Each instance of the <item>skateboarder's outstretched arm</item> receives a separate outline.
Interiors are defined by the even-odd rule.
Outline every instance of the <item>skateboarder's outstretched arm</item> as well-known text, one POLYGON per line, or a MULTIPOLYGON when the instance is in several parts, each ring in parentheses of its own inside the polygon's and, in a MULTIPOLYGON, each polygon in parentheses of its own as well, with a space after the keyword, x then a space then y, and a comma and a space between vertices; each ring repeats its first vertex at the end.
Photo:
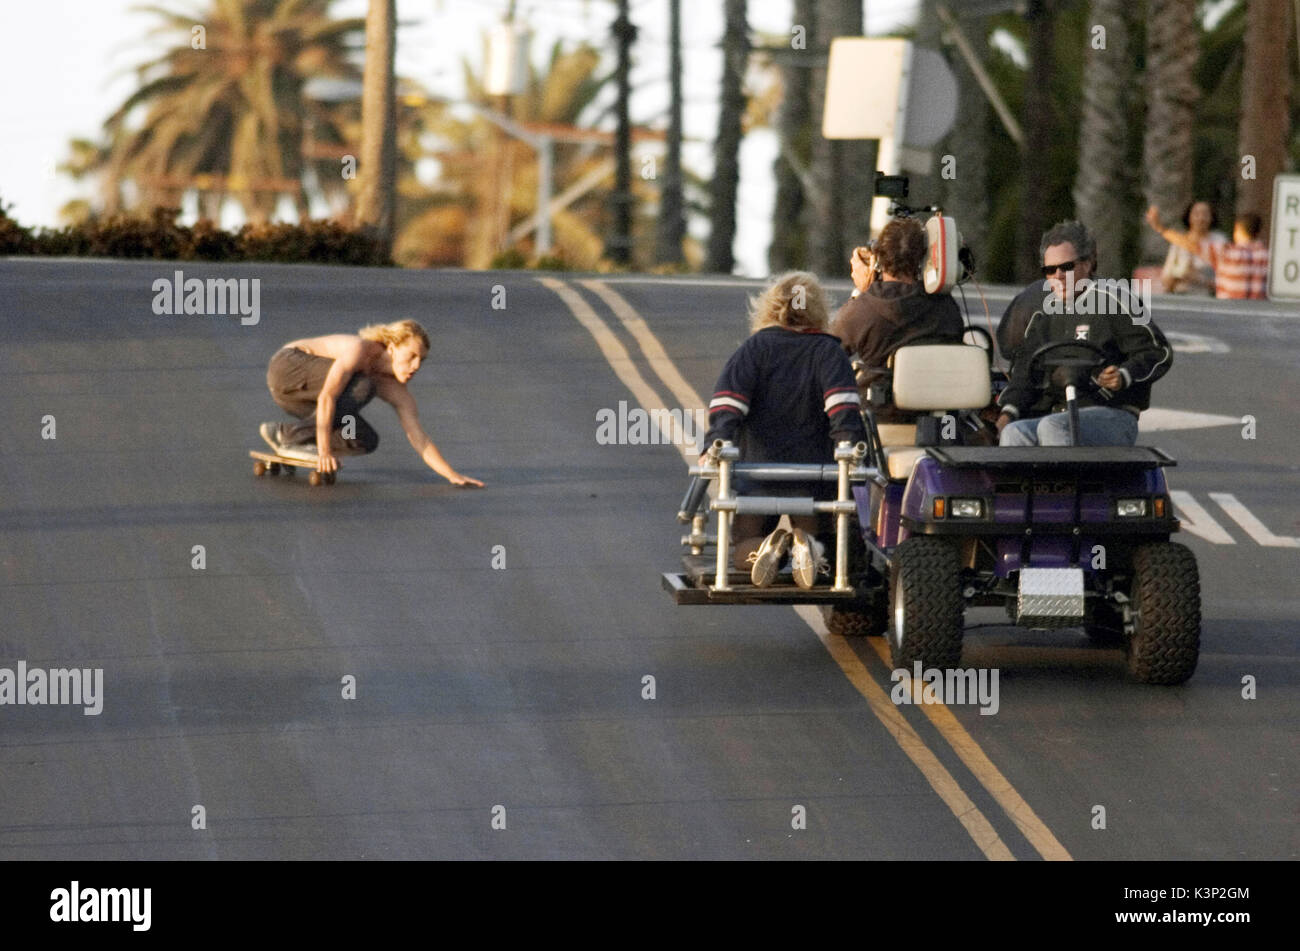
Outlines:
POLYGON ((429 467, 455 485, 483 487, 484 483, 476 479, 459 474, 444 458, 434 443, 424 431, 421 426, 415 401, 404 384, 392 378, 378 378, 376 385, 376 395, 393 406, 411 445, 429 467))
POLYGON ((364 369, 366 365, 366 352, 363 339, 358 338, 345 338, 335 346, 334 360, 324 381, 317 399, 316 417, 318 457, 318 472, 335 472, 338 467, 337 459, 331 450, 331 422, 334 418, 337 398, 342 394, 353 373, 364 369))

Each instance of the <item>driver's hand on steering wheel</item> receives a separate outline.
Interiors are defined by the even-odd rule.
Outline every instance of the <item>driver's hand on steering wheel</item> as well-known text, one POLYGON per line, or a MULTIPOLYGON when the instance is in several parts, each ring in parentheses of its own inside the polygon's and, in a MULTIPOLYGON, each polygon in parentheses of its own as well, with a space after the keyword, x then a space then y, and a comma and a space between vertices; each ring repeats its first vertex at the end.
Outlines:
POLYGON ((1001 413, 996 420, 996 431, 1000 434, 1006 426, 1012 421, 1012 417, 1006 413, 1001 413))
POLYGON ((1101 386, 1112 391, 1117 391, 1123 388, 1124 384, 1124 380, 1122 375, 1119 371, 1118 367, 1111 365, 1103 369, 1096 377, 1096 382, 1101 386))

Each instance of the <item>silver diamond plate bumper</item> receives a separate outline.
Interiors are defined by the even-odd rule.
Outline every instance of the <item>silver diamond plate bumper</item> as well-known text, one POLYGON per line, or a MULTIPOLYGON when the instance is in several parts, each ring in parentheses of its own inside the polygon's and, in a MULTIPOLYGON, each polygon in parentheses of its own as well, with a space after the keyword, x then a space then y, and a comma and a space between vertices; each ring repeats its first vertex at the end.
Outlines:
POLYGON ((1018 623, 1023 626, 1048 627, 1073 626, 1083 618, 1085 611, 1084 580, 1082 569, 1076 568, 1058 569, 1021 569, 1019 578, 1018 623))

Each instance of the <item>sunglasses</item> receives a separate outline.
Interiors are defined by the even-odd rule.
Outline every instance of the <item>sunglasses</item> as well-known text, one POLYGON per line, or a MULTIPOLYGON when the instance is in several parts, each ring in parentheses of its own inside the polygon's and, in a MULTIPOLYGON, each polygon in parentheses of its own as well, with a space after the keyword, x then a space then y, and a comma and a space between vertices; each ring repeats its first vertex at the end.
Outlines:
POLYGON ((1045 265, 1041 266, 1041 271, 1044 278, 1050 277, 1059 270, 1067 272, 1072 272, 1075 268, 1077 264, 1081 263, 1081 259, 1074 259, 1053 265, 1045 265))

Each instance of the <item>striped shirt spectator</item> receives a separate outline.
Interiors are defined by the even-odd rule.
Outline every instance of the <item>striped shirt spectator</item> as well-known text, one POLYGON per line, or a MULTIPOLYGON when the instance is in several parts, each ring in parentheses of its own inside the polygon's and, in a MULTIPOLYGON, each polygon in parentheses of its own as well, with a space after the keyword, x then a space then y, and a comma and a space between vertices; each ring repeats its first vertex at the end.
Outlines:
POLYGON ((1252 211, 1237 216, 1234 225, 1232 243, 1213 248, 1212 261, 1215 271, 1215 283, 1216 297, 1220 299, 1265 299, 1268 268, 1268 253, 1266 245, 1259 239, 1262 223, 1260 216, 1252 211))
POLYGON ((1252 240, 1247 243, 1226 243, 1215 248, 1212 257, 1215 274, 1216 299, 1265 299, 1268 268, 1268 249, 1262 241, 1252 240))

